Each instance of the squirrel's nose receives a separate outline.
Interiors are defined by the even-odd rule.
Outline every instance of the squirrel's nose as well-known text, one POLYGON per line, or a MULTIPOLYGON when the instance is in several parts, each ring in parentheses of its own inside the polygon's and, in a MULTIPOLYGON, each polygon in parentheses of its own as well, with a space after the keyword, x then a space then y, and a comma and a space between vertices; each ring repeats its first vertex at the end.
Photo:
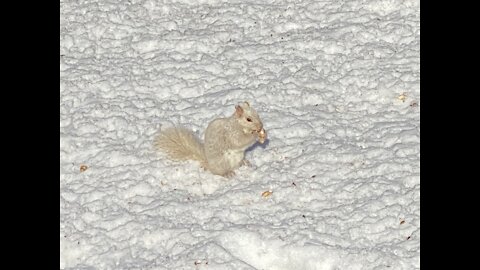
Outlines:
POLYGON ((257 132, 260 132, 263 128, 263 124, 260 123, 259 125, 259 129, 258 127, 257 132))

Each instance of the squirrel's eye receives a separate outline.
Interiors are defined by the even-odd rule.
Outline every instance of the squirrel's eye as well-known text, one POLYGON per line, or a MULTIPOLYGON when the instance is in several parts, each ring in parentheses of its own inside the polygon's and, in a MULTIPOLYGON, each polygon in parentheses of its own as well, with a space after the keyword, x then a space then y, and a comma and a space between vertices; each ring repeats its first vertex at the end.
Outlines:
POLYGON ((245 119, 249 122, 252 122, 251 118, 249 118, 245 119))

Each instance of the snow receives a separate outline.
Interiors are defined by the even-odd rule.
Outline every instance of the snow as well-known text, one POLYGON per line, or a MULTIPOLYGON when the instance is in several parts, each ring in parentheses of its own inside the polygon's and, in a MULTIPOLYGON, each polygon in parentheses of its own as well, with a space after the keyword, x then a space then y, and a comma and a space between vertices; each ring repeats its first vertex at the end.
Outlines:
POLYGON ((106 1, 82 0, 63 0, 60 8, 60 269, 420 269, 420 263, 420 68, 420 9, 418 0, 301 1, 143 0, 106 1), (255 145, 246 154, 253 167, 241 167, 234 178, 226 179, 202 170, 197 163, 172 161, 153 149, 153 138, 162 126, 181 125, 193 129, 200 137, 211 120, 233 114, 235 104, 248 100, 262 118, 269 140, 263 145, 255 145))

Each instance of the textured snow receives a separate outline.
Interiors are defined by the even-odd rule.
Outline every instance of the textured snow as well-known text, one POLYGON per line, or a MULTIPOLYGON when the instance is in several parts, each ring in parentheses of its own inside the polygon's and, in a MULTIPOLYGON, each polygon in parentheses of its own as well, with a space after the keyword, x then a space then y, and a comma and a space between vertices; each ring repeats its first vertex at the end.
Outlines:
POLYGON ((62 0, 60 8, 60 269, 408 269, 420 269, 420 144, 420 55, 420 9, 418 0, 299 1, 143 0, 62 0), (196 162, 173 162, 153 149, 153 138, 161 127, 179 124, 192 129, 201 137, 210 120, 233 114, 235 103, 248 100, 262 118, 269 139, 265 145, 256 145, 246 153, 253 167, 241 167, 233 179, 226 179, 202 170, 196 162), (265 190, 273 193, 267 197, 261 196, 265 190))

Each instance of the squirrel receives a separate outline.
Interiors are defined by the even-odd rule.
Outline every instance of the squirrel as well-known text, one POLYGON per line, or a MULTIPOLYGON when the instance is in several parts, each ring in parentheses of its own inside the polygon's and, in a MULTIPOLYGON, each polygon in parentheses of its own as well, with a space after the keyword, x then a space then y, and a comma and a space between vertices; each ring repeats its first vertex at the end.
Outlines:
POLYGON ((229 178, 235 175, 234 171, 241 166, 250 164, 245 158, 245 150, 254 144, 258 137, 258 141, 263 144, 266 138, 266 133, 263 127, 263 123, 255 110, 245 101, 235 106, 235 112, 230 117, 224 118, 217 118, 210 122, 205 132, 205 139, 203 143, 192 131, 182 127, 173 127, 162 130, 154 139, 154 145, 156 149, 165 152, 172 160, 194 160, 199 161, 202 167, 214 174, 229 178))

